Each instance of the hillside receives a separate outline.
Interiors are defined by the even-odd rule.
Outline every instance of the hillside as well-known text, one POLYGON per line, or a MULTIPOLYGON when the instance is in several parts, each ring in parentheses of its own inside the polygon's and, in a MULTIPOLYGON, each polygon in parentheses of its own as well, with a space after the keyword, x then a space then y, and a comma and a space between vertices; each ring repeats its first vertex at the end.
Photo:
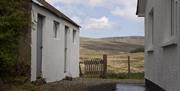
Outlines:
POLYGON ((115 54, 125 52, 129 52, 138 48, 143 48, 144 46, 144 37, 138 36, 132 36, 128 37, 117 37, 101 38, 89 38, 81 37, 80 41, 81 51, 81 55, 92 54, 100 54, 104 53, 109 54, 115 54))

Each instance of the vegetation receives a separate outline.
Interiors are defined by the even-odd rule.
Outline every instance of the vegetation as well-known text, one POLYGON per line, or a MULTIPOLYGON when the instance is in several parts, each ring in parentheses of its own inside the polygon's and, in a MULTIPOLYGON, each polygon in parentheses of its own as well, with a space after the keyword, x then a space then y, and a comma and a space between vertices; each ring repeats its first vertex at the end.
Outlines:
POLYGON ((108 73, 107 76, 108 79, 144 79, 144 72, 140 73, 130 73, 129 75, 126 73, 108 73))
POLYGON ((80 43, 81 49, 80 51, 81 55, 86 55, 97 54, 101 54, 102 56, 102 52, 104 54, 112 54, 117 55, 115 54, 125 53, 135 50, 139 48, 143 48, 144 46, 144 38, 142 37, 138 37, 139 36, 135 37, 123 37, 101 38, 81 38, 81 42, 80 43))
MULTIPOLYGON (((130 37, 125 38, 127 37, 121 38, 123 37, 117 37, 113 38, 109 38, 97 39, 85 38, 81 38, 81 45, 80 56, 80 60, 83 61, 88 59, 97 58, 102 58, 103 53, 108 55, 108 63, 107 65, 108 75, 107 75, 109 79, 129 79, 127 74, 128 72, 128 56, 130 56, 131 71, 130 78, 131 79, 143 79, 144 77, 144 59, 143 44, 143 39, 138 37, 128 38, 130 37)), ((84 69, 82 64, 82 73, 84 69)))
POLYGON ((29 80, 28 82, 26 82, 22 84, 17 83, 11 84, 13 83, 9 84, 5 84, 1 85, 0 90, 1 91, 45 91, 41 89, 43 89, 42 86, 38 86, 31 83, 30 82, 29 80))
POLYGON ((144 48, 137 48, 131 51, 129 52, 132 53, 144 52, 144 48))
MULTIPOLYGON (((2 82, 7 82, 13 77, 21 76, 25 76, 28 74, 29 70, 29 66, 27 63, 23 63, 20 56, 20 50, 24 48, 23 44, 24 45, 26 45, 24 41, 28 32, 28 31, 30 28, 30 4, 30 0, 0 0, 0 41, 0 80, 4 81, 2 82)), ((27 59, 26 61, 28 61, 27 59)))
MULTIPOLYGON (((130 56, 131 72, 134 73, 143 73, 144 71, 144 53, 121 53, 117 54, 112 54, 110 55, 109 53, 108 58, 108 62, 107 67, 108 73, 112 73, 116 74, 123 73, 127 73, 128 71, 128 56, 130 56)), ((90 55, 81 55, 81 61, 88 60, 86 59, 98 58, 102 58, 102 54, 90 54, 92 55, 88 54, 90 55)), ((83 67, 82 70, 83 72, 83 67)))

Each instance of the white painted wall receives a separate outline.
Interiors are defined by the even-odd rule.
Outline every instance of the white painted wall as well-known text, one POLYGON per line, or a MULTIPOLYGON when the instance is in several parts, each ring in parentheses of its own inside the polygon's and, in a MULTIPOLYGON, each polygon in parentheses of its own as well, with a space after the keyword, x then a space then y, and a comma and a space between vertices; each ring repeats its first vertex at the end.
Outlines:
POLYGON ((31 55, 32 53, 31 60, 32 58, 31 65, 31 81, 35 81, 36 79, 36 48, 37 30, 37 15, 40 14, 44 16, 45 16, 44 28, 43 33, 43 37, 42 62, 42 74, 43 78, 45 78, 47 82, 51 82, 61 80, 68 74, 71 74, 73 78, 74 77, 78 77, 79 75, 79 29, 68 22, 57 17, 48 11, 41 7, 33 3, 32 6, 32 43, 31 45, 32 51, 31 55), (64 73, 64 43, 65 25, 69 27, 70 29, 69 39, 68 44, 69 49, 70 49, 68 53, 68 62, 69 60, 68 69, 67 73, 64 73), (53 22, 54 20, 60 23, 59 31, 59 35, 57 39, 53 38, 53 22), (72 38, 73 34, 73 29, 77 30, 75 43, 74 44, 72 38))
MULTIPOLYGON (((169 36, 169 35, 171 28, 171 6, 170 4, 171 0, 147 0, 145 15, 145 50, 146 48, 145 57, 145 78, 148 79, 157 84, 163 88, 167 91, 180 91, 180 40, 180 30, 179 32, 180 27, 180 23, 179 21, 177 22, 178 24, 177 29, 175 29, 175 33, 176 32, 174 37, 169 36), (154 34, 153 32, 154 38, 154 44, 152 45, 150 45, 150 38, 148 35, 149 32, 150 34, 149 27, 150 27, 148 23, 149 20, 148 17, 149 12, 153 9, 154 11, 154 34), (176 44, 177 45, 172 45, 172 44, 176 44)), ((178 18, 177 20, 180 20, 178 16, 178 18)), ((179 10, 178 13, 180 13, 179 10)))

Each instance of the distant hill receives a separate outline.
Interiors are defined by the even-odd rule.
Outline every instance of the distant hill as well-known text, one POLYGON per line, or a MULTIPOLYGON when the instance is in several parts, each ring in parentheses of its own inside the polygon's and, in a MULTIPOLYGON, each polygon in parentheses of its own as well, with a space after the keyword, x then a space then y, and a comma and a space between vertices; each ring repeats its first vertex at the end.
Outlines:
POLYGON ((140 36, 131 36, 127 37, 115 37, 99 38, 91 38, 81 37, 80 41, 80 45, 81 53, 82 55, 86 54, 90 54, 92 53, 94 54, 99 53, 114 54, 124 52, 129 52, 138 48, 143 48, 144 46, 144 37, 140 36))
POLYGON ((101 38, 101 40, 112 41, 118 42, 122 42, 126 43, 131 44, 144 45, 144 37, 142 36, 131 36, 127 37, 113 37, 101 38))

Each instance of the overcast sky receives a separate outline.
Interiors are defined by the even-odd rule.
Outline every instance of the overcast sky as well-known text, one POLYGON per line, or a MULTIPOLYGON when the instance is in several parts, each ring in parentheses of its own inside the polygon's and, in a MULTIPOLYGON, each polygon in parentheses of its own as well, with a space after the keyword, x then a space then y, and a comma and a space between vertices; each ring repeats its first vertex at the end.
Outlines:
POLYGON ((135 15, 136 11, 137 4, 137 0, 45 0, 47 1, 57 8, 59 10, 65 14, 80 25, 81 26, 82 26, 81 30, 80 35, 84 37, 108 37, 127 36, 144 36, 144 31, 143 18, 140 18, 135 15))

